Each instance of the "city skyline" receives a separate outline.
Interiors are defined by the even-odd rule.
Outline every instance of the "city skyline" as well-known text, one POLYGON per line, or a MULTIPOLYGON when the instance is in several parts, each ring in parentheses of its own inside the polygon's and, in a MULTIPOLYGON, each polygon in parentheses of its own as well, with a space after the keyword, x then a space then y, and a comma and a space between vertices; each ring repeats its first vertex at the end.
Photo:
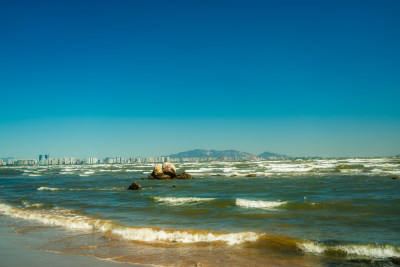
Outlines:
POLYGON ((0 44, 0 157, 35 157, 38 152, 57 156, 72 155, 76 157, 119 155, 127 157, 133 152, 145 157, 168 154, 199 148, 223 150, 232 149, 258 154, 267 151, 295 156, 349 157, 356 156, 392 156, 400 154, 400 110, 397 103, 400 98, 400 32, 399 1, 283 1, 117 1, 16 1, 0 2, 0 17, 2 40, 0 44))
POLYGON ((20 157, 0 156, 0 167, 2 162, 7 164, 7 160, 16 161, 26 161, 35 162, 35 164, 55 162, 59 161, 64 163, 55 163, 58 164, 81 164, 82 162, 94 164, 88 161, 96 161, 96 163, 105 163, 109 164, 118 163, 126 163, 145 162, 149 163, 156 162, 167 162, 171 160, 176 162, 176 160, 183 159, 187 161, 206 160, 212 160, 225 158, 226 159, 233 159, 237 160, 240 159, 253 160, 271 158, 269 159, 290 158, 358 158, 356 157, 364 158, 395 157, 400 157, 400 154, 373 156, 320 156, 316 155, 312 156, 308 155, 288 155, 275 153, 271 151, 265 151, 262 153, 257 154, 246 151, 240 151, 231 149, 225 150, 203 149, 192 149, 194 150, 181 151, 176 154, 164 154, 160 155, 144 156, 134 153, 123 156, 109 155, 101 157, 94 155, 82 157, 78 157, 69 155, 59 156, 60 154, 56 156, 51 156, 48 154, 37 154, 36 157, 20 157), (196 151, 203 151, 201 152, 212 151, 218 153, 228 153, 235 154, 235 156, 190 156, 179 156, 183 153, 199 153, 196 151), (268 154, 267 158, 264 154, 268 154))

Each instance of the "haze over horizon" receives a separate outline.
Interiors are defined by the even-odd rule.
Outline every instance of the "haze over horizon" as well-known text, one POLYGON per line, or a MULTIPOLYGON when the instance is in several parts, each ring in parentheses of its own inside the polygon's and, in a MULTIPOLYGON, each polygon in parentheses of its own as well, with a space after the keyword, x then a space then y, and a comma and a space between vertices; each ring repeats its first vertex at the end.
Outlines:
POLYGON ((0 59, 0 157, 35 158, 40 154, 49 154, 53 157, 77 157, 138 156, 149 157, 176 153, 193 149, 235 150, 259 154, 266 151, 293 156, 320 156, 324 157, 357 156, 392 156, 400 154, 400 49, 400 32, 399 1, 189 1, 16 1, 0 1, 0 59))

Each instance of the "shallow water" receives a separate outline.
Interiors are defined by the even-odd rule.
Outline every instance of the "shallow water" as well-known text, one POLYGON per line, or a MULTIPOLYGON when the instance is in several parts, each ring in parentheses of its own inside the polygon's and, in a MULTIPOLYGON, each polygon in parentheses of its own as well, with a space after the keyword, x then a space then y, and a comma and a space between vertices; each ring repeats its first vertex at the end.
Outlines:
POLYGON ((9 221, 13 230, 27 237, 32 248, 76 255, 85 255, 129 263, 171 265, 191 265, 196 264, 214 266, 266 265, 301 266, 346 264, 350 265, 377 264, 391 266, 400 263, 400 158, 376 158, 371 159, 278 160, 242 162, 217 162, 176 164, 178 171, 185 171, 193 175, 194 179, 165 181, 139 179, 151 172, 152 164, 130 165, 62 166, 0 167, 0 219, 9 221), (143 186, 143 191, 130 191, 125 189, 135 180, 143 186), (245 177, 253 173, 257 177, 245 177))

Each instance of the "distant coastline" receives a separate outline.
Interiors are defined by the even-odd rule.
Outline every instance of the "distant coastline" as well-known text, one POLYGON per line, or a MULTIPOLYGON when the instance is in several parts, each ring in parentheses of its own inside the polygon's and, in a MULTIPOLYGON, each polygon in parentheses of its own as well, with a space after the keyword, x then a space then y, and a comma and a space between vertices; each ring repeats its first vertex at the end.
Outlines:
MULTIPOLYGON (((234 150, 217 150, 196 149, 163 156, 153 157, 131 157, 127 158, 123 157, 107 157, 103 159, 95 157, 89 157, 81 159, 72 157, 55 158, 51 158, 48 154, 44 155, 38 155, 38 159, 28 159, 9 157, 0 158, 0 166, 23 166, 46 165, 84 165, 107 164, 124 164, 147 163, 156 163, 171 162, 175 163, 184 162, 200 162, 223 161, 246 161, 269 160, 292 159, 325 159, 368 158, 381 158, 382 156, 370 157, 332 157, 310 156, 289 156, 284 154, 280 154, 267 151, 257 155, 251 153, 234 150)), ((384 157, 400 157, 400 155, 394 156, 383 156, 384 157)))

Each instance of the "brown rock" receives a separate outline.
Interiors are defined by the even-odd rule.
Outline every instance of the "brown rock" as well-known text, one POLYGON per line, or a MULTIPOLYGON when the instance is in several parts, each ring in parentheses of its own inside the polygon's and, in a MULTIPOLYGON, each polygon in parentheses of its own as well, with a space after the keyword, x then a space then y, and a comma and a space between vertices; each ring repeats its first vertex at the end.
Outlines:
POLYGON ((171 179, 173 178, 169 175, 164 174, 162 175, 156 176, 156 179, 163 179, 161 180, 167 179, 171 179))
POLYGON ((153 175, 156 176, 163 175, 163 165, 161 164, 156 164, 153 169, 153 175))
POLYGON ((174 165, 170 163, 164 163, 163 165, 159 164, 158 164, 154 167, 153 172, 148 175, 148 179, 158 179, 162 180, 171 179, 190 179, 192 178, 190 174, 184 172, 179 174, 176 171, 176 169, 174 165), (160 166, 162 170, 160 173, 160 166))
POLYGON ((130 190, 142 190, 142 189, 141 185, 136 182, 134 182, 127 188, 130 190))
POLYGON ((246 175, 246 177, 256 177, 256 174, 248 174, 250 175, 246 175))
POLYGON ((177 175, 175 178, 178 179, 191 179, 191 175, 185 172, 178 174, 177 175))
POLYGON ((162 172, 166 175, 168 175, 172 177, 170 178, 175 178, 177 174, 177 172, 175 166, 173 164, 169 163, 165 162, 167 163, 163 163, 162 168, 162 172))

